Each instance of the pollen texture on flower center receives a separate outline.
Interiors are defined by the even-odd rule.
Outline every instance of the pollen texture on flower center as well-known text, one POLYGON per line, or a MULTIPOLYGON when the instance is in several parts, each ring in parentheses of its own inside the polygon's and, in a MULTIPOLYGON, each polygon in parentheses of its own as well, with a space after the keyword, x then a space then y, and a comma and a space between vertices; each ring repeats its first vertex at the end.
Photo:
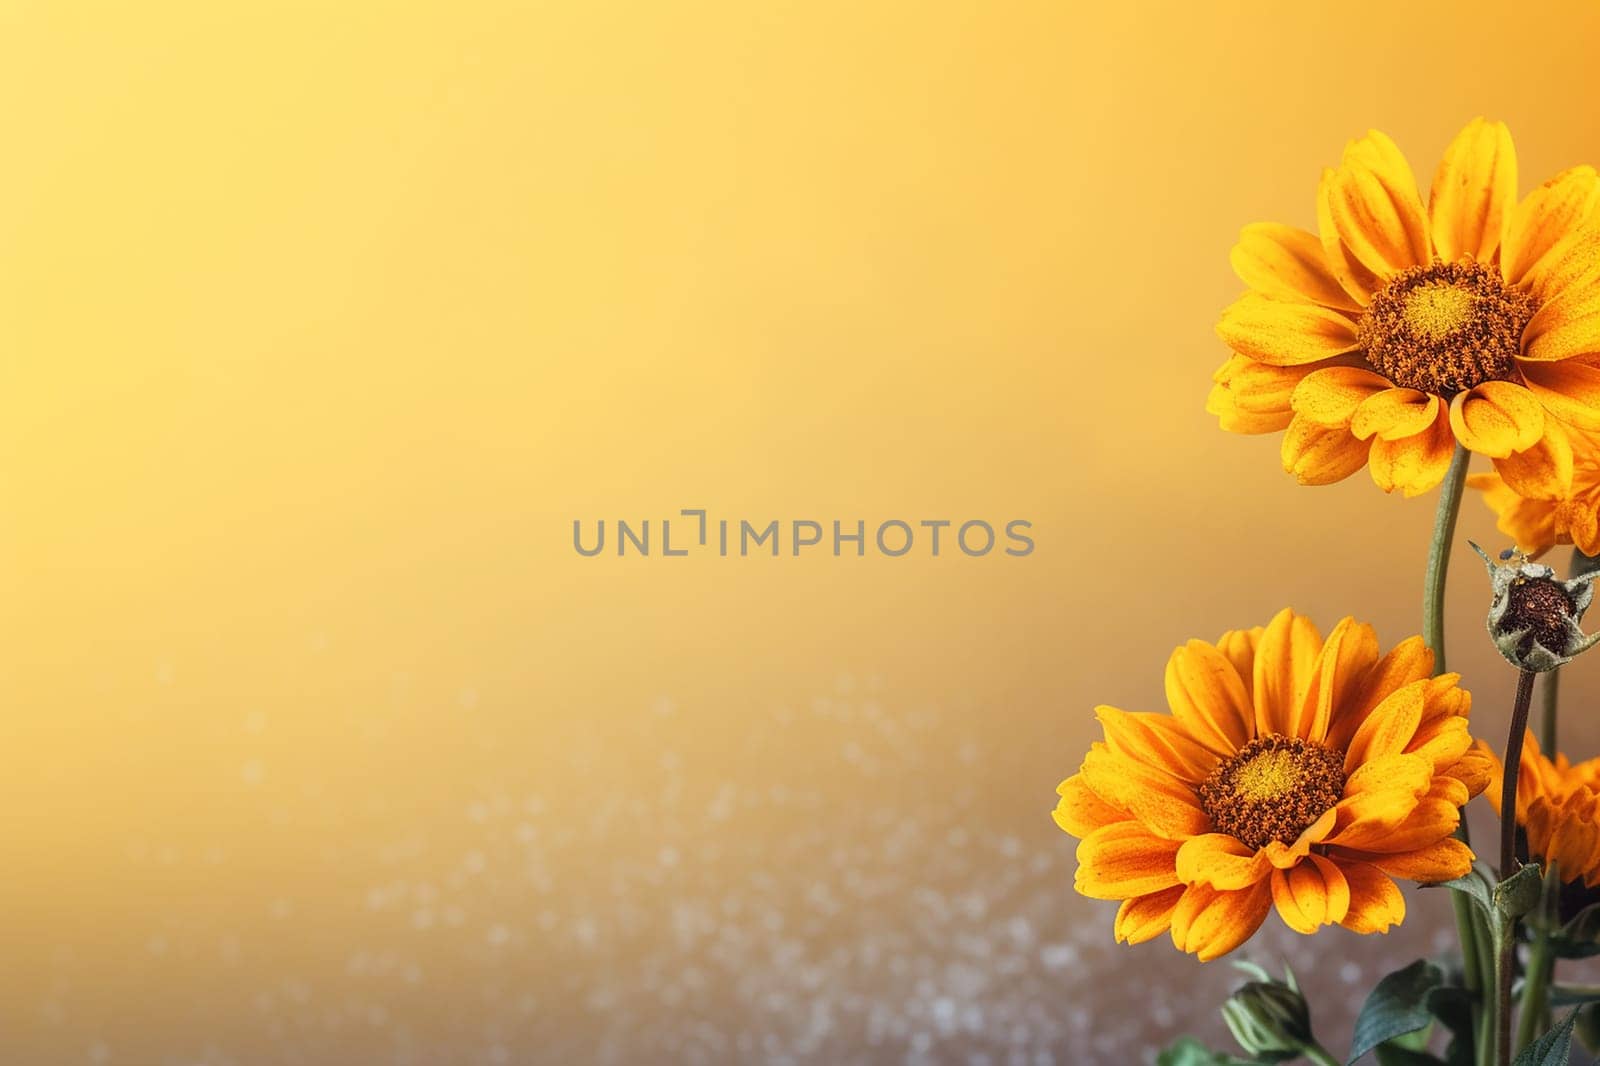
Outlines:
POLYGON ((1566 653, 1569 640, 1567 620, 1574 608, 1571 599, 1561 586, 1553 580, 1534 579, 1517 582, 1509 588, 1507 609, 1501 621, 1501 627, 1509 631, 1528 630, 1523 642, 1525 653, 1533 641, 1558 654, 1566 653))
POLYGON ((1523 332, 1538 306, 1529 293, 1505 286, 1494 268, 1471 261, 1410 268, 1393 276, 1373 298, 1358 326, 1358 336, 1368 362, 1397 385, 1447 397, 1489 380, 1511 379, 1523 332))
POLYGON ((1233 757, 1220 763, 1197 789, 1201 804, 1216 831, 1229 834, 1251 848, 1259 848, 1274 840, 1289 844, 1340 800, 1344 785, 1344 753, 1305 740, 1279 735, 1267 735, 1249 742, 1233 757))

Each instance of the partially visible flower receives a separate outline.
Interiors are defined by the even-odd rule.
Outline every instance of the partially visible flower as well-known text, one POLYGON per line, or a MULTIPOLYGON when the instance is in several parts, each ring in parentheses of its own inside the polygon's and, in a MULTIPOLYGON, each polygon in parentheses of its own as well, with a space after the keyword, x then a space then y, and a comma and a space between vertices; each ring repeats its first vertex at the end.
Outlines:
MULTIPOLYGON (((1580 881, 1591 888, 1600 885, 1600 757, 1573 765, 1564 754, 1557 753, 1553 761, 1542 753, 1531 730, 1525 736, 1517 782, 1516 819, 1526 832, 1530 856, 1557 866, 1562 882, 1580 881)), ((1497 815, 1502 813, 1501 794, 1503 767, 1485 747, 1482 751, 1494 761, 1489 799, 1497 815)))
POLYGON ((1468 485, 1482 491, 1485 503, 1498 515, 1498 529, 1512 539, 1520 549, 1535 558, 1556 544, 1573 544, 1586 555, 1600 555, 1600 435, 1568 428, 1574 460, 1572 483, 1566 491, 1546 498, 1523 496, 1497 473, 1488 472, 1470 475, 1468 485))
POLYGON ((1216 331, 1234 354, 1218 371, 1206 406, 1226 430, 1248 434, 1283 431, 1282 465, 1305 485, 1337 482, 1365 466, 1382 489, 1418 495, 1441 482, 1457 444, 1490 458, 1506 482, 1529 499, 1562 495, 1572 476, 1572 453, 1557 420, 1600 431, 1600 227, 1594 226, 1600 179, 1588 165, 1561 172, 1518 202, 1516 156, 1508 128, 1477 118, 1447 147, 1425 205, 1410 165, 1392 140, 1375 130, 1347 145, 1339 167, 1325 170, 1316 195, 1317 233, 1268 222, 1245 227, 1230 259, 1249 291, 1223 312, 1216 331))
POLYGON ((1214 645, 1194 639, 1173 652, 1164 681, 1170 714, 1096 709, 1106 740, 1093 744, 1078 773, 1061 783, 1055 821, 1079 839, 1076 889, 1091 898, 1122 901, 1113 929, 1117 939, 1137 944, 1169 931, 1176 945, 1206 962, 1247 941, 1274 906, 1286 924, 1306 935, 1329 923, 1362 933, 1381 932, 1404 918, 1405 901, 1393 877, 1434 883, 1466 874, 1474 855, 1453 836, 1461 806, 1488 784, 1491 764, 1471 747, 1467 718, 1471 699, 1454 674, 1432 677, 1433 657, 1418 637, 1409 638, 1382 657, 1373 628, 1346 617, 1324 640, 1310 621, 1285 609, 1264 628, 1228 632, 1214 645))
POLYGON ((1556 669, 1600 641, 1600 633, 1585 636, 1578 625, 1594 596, 1593 583, 1600 572, 1590 572, 1565 581, 1558 580, 1552 568, 1509 552, 1496 562, 1474 543, 1473 547, 1484 560, 1492 581, 1493 597, 1487 620, 1487 628, 1501 656, 1519 669, 1540 672, 1556 669))
POLYGON ((1299 1057, 1310 1047, 1317 1046, 1312 1033, 1309 1008, 1292 974, 1286 973, 1286 981, 1276 981, 1257 967, 1251 967, 1258 975, 1258 979, 1243 985, 1223 1004, 1222 1013, 1225 1022, 1240 1047, 1257 1062, 1286 1062, 1299 1057))

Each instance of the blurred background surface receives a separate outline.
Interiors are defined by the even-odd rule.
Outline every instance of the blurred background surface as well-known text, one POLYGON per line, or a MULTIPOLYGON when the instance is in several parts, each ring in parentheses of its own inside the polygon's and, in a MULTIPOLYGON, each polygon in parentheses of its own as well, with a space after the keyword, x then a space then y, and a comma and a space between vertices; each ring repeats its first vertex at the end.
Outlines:
MULTIPOLYGON (((1336 488, 1301 489, 1278 468, 1277 439, 1225 436, 1201 407, 1221 350, 1210 325, 1239 288, 1226 262, 1238 226, 1261 219, 1311 225, 1318 173, 1370 125, 1394 135, 1426 184, 1448 139, 1480 112, 1512 124, 1526 189, 1565 166, 1600 161, 1593 55, 1600 9, 1575 2, 1510 13, 1502 5, 616 4, 66 5, 12 1, 0 10, 0 641, 0 943, 0 1040, 14 1063, 429 1063, 723 1061, 1130 1062, 1184 1030, 1228 1044, 1214 1010, 1237 973, 1180 956, 1165 939, 1131 950, 1111 943, 1112 906, 1073 895, 1073 843, 1050 822, 1055 789, 1096 735, 1091 707, 1159 708, 1169 648, 1296 607, 1327 628, 1346 613, 1374 622, 1387 645, 1415 632, 1432 499, 1385 498, 1363 473, 1336 488), (1032 556, 582 558, 571 548, 572 521, 658 520, 698 506, 718 518, 1031 520, 1032 556)), ((1449 944, 1448 901, 1411 892, 1411 920, 1387 938, 1289 934, 1274 917, 1244 953, 1273 967, 1286 960, 1317 990, 1323 1040, 1343 1049, 1355 1004, 1378 973, 1449 944)), ((1450 577, 1450 659, 1477 695, 1477 732, 1501 736, 1512 684, 1480 632, 1486 580, 1464 548, 1450 577)), ((1593 754, 1599 662, 1584 659, 1564 684, 1567 747, 1593 754)), ((1462 534, 1499 544, 1482 502, 1468 498, 1462 534)))

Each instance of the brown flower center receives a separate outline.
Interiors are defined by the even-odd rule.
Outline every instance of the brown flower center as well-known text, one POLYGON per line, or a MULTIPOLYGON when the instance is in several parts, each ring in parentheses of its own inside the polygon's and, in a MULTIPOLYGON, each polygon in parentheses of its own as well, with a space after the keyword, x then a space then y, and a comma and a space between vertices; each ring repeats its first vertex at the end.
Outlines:
POLYGON ((1259 848, 1274 840, 1291 845, 1300 834, 1340 800, 1345 782, 1343 753, 1306 740, 1273 734, 1253 739, 1231 758, 1220 763, 1197 789, 1200 801, 1215 831, 1229 834, 1251 848, 1259 848))
POLYGON ((1397 385, 1448 397, 1492 379, 1511 380, 1524 329, 1538 307, 1536 299, 1526 292, 1505 287, 1496 269, 1470 260, 1407 269, 1393 276, 1374 296, 1358 326, 1358 337, 1370 365, 1397 385))
POLYGON ((1509 632, 1525 629, 1529 632, 1521 642, 1520 649, 1524 655, 1531 650, 1533 640, 1557 654, 1566 654, 1570 636, 1566 621, 1572 612, 1573 604, 1565 590, 1555 581, 1547 579, 1519 580, 1509 588, 1507 608, 1500 621, 1501 630, 1509 632))

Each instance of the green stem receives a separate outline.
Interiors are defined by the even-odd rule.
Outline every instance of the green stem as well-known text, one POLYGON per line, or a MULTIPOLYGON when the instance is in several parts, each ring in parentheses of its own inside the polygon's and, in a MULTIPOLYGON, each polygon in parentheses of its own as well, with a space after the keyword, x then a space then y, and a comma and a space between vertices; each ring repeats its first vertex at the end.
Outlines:
POLYGON ((1516 947, 1516 938, 1514 930, 1507 930, 1501 940, 1496 959, 1496 1003, 1493 1024, 1495 1055, 1494 1061, 1497 1066, 1510 1066, 1511 1036, 1511 989, 1516 947))
MULTIPOLYGON (((1435 674, 1445 671, 1444 609, 1446 580, 1451 550, 1471 454, 1458 443, 1441 486, 1426 566, 1423 599, 1423 640, 1433 654, 1435 674)), ((1492 1045, 1484 1031, 1491 1019, 1482 994, 1485 982, 1493 967, 1492 952, 1484 930, 1480 929, 1472 902, 1464 892, 1452 889, 1451 898, 1461 949, 1465 989, 1470 993, 1477 1033, 1476 1050, 1480 1062, 1492 1045)), ((1469 837, 1464 811, 1455 834, 1465 842, 1469 837)))
POLYGON ((1470 920, 1474 931, 1473 952, 1476 973, 1483 976, 1466 985, 1473 998, 1471 1003, 1474 1019, 1474 1060, 1477 1066, 1490 1066, 1495 1046, 1494 1030, 1495 1012, 1487 1007, 1482 980, 1491 980, 1495 970, 1495 959, 1493 953, 1493 935, 1487 925, 1487 918, 1475 909, 1470 920))
POLYGON ((1435 674, 1443 673, 1445 669, 1444 616, 1445 587, 1450 553, 1471 453, 1458 443, 1441 486, 1425 576, 1423 611, 1423 640, 1433 653, 1435 674))
POLYGON ((1546 672, 1540 687, 1541 701, 1537 732, 1537 739, 1541 750, 1546 757, 1553 760, 1556 756, 1557 734, 1557 711, 1560 669, 1546 672))
POLYGON ((1501 830, 1499 875, 1502 882, 1516 872, 1517 863, 1515 855, 1516 793, 1520 767, 1520 760, 1531 702, 1531 695, 1536 675, 1534 671, 1524 669, 1520 673, 1508 738, 1504 754, 1501 797, 1501 830))
POLYGON ((1530 1044, 1538 1033, 1547 1026, 1544 1020, 1549 1008, 1548 992, 1554 969, 1551 935, 1556 922, 1560 880, 1555 864, 1545 871, 1534 939, 1531 948, 1522 996, 1515 1049, 1517 1053, 1530 1044))
MULTIPOLYGON (((1523 740, 1527 725, 1535 673, 1527 669, 1521 670, 1503 763, 1504 768, 1501 798, 1501 838, 1499 876, 1503 883, 1515 872, 1516 794, 1523 740)), ((1511 990, 1517 940, 1514 928, 1506 928, 1501 936, 1496 966, 1496 1016, 1495 1029, 1498 1066, 1511 1066, 1511 990)))
POLYGON ((1322 1066, 1343 1066, 1340 1060, 1335 1057, 1319 1044, 1314 1041, 1302 1047, 1302 1052, 1307 1059, 1322 1066))

